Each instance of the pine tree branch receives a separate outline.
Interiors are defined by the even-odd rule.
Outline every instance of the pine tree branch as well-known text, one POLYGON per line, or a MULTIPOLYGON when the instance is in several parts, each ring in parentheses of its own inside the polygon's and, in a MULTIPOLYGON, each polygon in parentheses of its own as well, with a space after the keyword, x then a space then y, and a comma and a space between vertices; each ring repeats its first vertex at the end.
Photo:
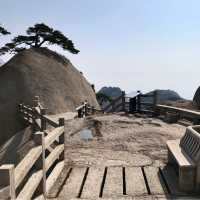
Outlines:
POLYGON ((48 40, 44 39, 43 40, 42 42, 38 44, 38 47, 40 47, 48 40))

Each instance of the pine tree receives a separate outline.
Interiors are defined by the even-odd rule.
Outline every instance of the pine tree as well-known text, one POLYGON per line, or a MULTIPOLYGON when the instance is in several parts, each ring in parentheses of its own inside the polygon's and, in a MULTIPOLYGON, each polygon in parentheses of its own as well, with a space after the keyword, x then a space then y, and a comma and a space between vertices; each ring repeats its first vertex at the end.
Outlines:
POLYGON ((9 32, 4 28, 1 26, 0 27, 0 36, 3 35, 7 35, 11 33, 9 32))
POLYGON ((13 53, 15 53, 31 47, 38 48, 39 48, 46 43, 48 45, 57 45, 64 49, 65 50, 67 50, 72 53, 75 54, 79 53, 79 49, 78 51, 74 46, 73 42, 69 39, 62 33, 59 31, 52 28, 51 28, 43 23, 39 23, 41 24, 36 24, 32 27, 30 27, 26 30, 27 35, 18 35, 17 37, 13 38, 11 42, 6 44, 5 45, 4 47, 0 48, 0 54, 4 54, 8 52, 13 53))

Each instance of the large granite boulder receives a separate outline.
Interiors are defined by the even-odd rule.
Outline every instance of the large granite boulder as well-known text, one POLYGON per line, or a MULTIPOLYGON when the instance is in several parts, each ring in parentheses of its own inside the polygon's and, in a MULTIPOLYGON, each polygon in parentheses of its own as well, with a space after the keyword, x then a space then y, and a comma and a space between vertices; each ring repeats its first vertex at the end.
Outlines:
POLYGON ((1 87, 0 92, 0 145, 2 144, 17 132, 24 128, 20 122, 17 110, 18 104, 22 102, 26 104, 32 105, 34 96, 39 96, 42 103, 48 110, 48 114, 55 114, 70 111, 75 111, 75 109, 82 101, 87 100, 92 105, 99 108, 94 91, 91 86, 85 78, 72 64, 68 59, 52 51, 45 48, 41 48, 37 49, 31 49, 22 51, 16 55, 8 62, 1 67, 0 68, 0 83, 1 87))

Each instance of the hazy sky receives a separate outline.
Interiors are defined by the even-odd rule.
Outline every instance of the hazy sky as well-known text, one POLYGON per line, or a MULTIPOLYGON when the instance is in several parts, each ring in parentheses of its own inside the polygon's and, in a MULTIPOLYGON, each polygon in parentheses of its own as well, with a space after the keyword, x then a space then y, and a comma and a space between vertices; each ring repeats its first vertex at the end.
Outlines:
MULTIPOLYGON (((73 55, 58 48, 55 49, 66 55, 77 68, 84 73, 90 82, 95 84, 97 89, 103 86, 118 86, 128 92, 140 89, 144 92, 157 88, 164 89, 172 89, 178 92, 185 98, 192 98, 196 89, 200 84, 200 0, 70 0, 5 0, 1 0, 0 9, 0 23, 15 35, 24 33, 27 27, 39 22, 43 22, 65 33, 75 44, 80 51, 79 55, 73 55)), ((10 36, 6 37, 1 37, 0 45, 10 40, 10 36)), ((4 60, 8 59, 8 56, 3 56, 4 60)))

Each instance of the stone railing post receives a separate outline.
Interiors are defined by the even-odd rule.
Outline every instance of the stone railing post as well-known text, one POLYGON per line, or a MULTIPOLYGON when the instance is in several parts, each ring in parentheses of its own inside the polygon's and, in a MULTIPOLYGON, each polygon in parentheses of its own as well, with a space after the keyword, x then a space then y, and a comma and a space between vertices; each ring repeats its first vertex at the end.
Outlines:
POLYGON ((82 116, 82 109, 79 109, 78 112, 78 118, 81 118, 82 116))
POLYGON ((122 91, 122 111, 126 112, 125 111, 125 91, 122 91))
POLYGON ((37 166, 40 170, 41 168, 43 173, 42 181, 41 192, 42 193, 44 194, 44 197, 46 197, 46 171, 45 156, 45 151, 46 149, 45 144, 45 140, 44 133, 42 132, 37 132, 37 134, 36 132, 34 136, 34 140, 36 144, 37 145, 41 145, 42 147, 42 155, 37 162, 37 166))
MULTIPOLYGON (((59 144, 64 144, 65 146, 65 130, 63 134, 61 134, 61 136, 59 138, 59 144)), ((64 126, 65 129, 65 119, 63 118, 59 118, 59 126, 64 126)), ((59 158, 59 160, 64 160, 65 158, 65 156, 63 155, 65 155, 64 151, 63 151, 59 158)))
POLYGON ((47 128, 46 125, 47 125, 46 120, 44 116, 45 114, 46 116, 46 110, 48 109, 43 108, 39 111, 41 111, 40 115, 41 113, 41 131, 47 130, 45 129, 47 128))
POLYGON ((39 96, 35 96, 33 102, 33 106, 36 107, 39 105, 39 96))
POLYGON ((158 98, 157 100, 158 96, 158 93, 156 89, 154 92, 153 105, 154 112, 156 109, 157 102, 158 98))
POLYGON ((140 114, 141 110, 141 92, 140 91, 136 91, 140 94, 137 96, 137 112, 139 112, 140 114))
POLYGON ((84 103, 83 113, 83 117, 86 117, 87 115, 87 109, 88 103, 86 99, 84 103))
MULTIPOLYGON (((9 195, 9 196, 12 200, 15 199, 16 199, 15 183, 14 170, 14 165, 12 164, 5 164, 1 166, 0 167, 0 188, 6 187, 9 186, 9 194, 5 194, 5 195, 9 195)), ((2 197, 0 197, 0 198, 4 198, 2 197)))

